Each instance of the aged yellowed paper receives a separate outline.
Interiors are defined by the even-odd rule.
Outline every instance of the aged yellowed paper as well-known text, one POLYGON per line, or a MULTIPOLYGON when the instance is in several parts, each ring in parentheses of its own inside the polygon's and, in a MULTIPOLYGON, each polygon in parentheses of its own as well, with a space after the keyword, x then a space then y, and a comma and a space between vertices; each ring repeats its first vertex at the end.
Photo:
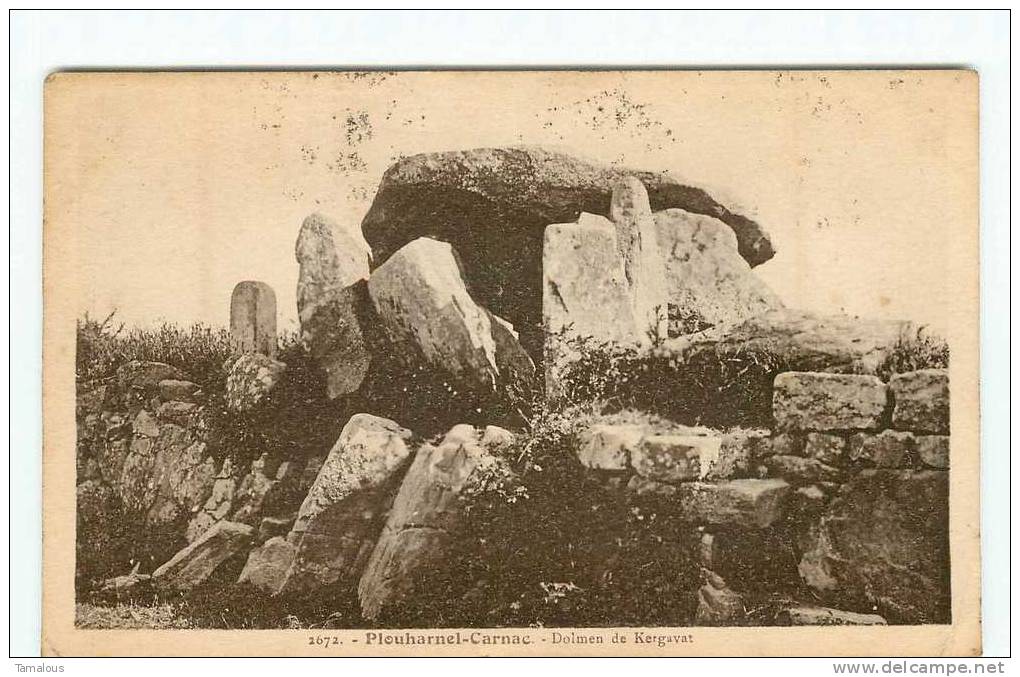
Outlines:
POLYGON ((44 655, 977 655, 980 651, 978 332, 978 75, 967 70, 656 71, 147 72, 57 73, 45 87, 44 362, 44 655))

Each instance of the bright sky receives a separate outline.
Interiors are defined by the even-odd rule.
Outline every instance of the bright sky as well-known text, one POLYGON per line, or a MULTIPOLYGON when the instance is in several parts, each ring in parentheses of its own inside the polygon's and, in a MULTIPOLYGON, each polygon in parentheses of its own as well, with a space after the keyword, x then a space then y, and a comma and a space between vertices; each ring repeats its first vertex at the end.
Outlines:
POLYGON ((554 146, 608 162, 670 172, 759 221, 771 233, 778 255, 756 270, 791 307, 916 320, 940 329, 951 319, 946 300, 954 280, 945 255, 961 231, 970 242, 976 215, 976 102, 977 78, 969 72, 711 72, 695 73, 404 73, 392 74, 234 73, 58 75, 47 88, 47 218, 73 250, 81 310, 100 315, 116 307, 122 322, 145 325, 164 320, 227 325, 231 288, 243 278, 267 281, 277 292, 281 328, 296 327, 294 242, 303 217, 317 210, 343 223, 360 224, 384 170, 401 154, 525 143, 554 146))

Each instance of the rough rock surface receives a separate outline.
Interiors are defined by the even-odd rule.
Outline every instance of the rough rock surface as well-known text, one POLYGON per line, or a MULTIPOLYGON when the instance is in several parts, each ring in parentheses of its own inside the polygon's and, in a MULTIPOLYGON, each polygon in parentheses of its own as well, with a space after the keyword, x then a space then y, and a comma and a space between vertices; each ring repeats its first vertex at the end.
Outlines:
POLYGON ((885 430, 875 434, 859 433, 850 436, 848 443, 848 453, 851 460, 867 462, 881 468, 890 468, 909 467, 913 465, 916 453, 916 443, 913 433, 891 430, 885 430))
POLYGON ((177 379, 163 379, 158 384, 158 390, 160 398, 165 401, 195 402, 196 393, 200 390, 198 385, 190 381, 177 379))
POLYGON ((260 581, 268 581, 280 587, 263 588, 268 592, 309 590, 341 580, 355 579, 382 526, 386 497, 394 490, 399 474, 410 454, 409 441, 412 433, 392 421, 367 414, 357 414, 349 420, 326 459, 300 508, 294 525, 286 539, 292 547, 284 547, 272 539, 250 556, 254 559, 247 580, 261 586, 260 581), (270 566, 282 566, 284 571, 268 572, 270 566))
POLYGON ((886 619, 876 614, 865 614, 824 607, 806 606, 797 606, 782 610, 777 615, 777 624, 787 626, 820 626, 843 625, 887 625, 886 619))
POLYGON ((668 289, 669 336, 690 334, 715 325, 733 326, 763 313, 781 308, 783 304, 777 295, 751 271, 751 265, 739 254, 737 240, 732 228, 715 218, 678 209, 670 209, 654 213, 658 245, 663 260, 668 289))
POLYGON ((576 223, 554 224, 545 229, 543 256, 543 321, 546 332, 544 354, 547 397, 554 399, 562 394, 560 380, 565 367, 580 357, 574 340, 591 339, 596 343, 639 344, 642 338, 637 330, 627 282, 618 252, 614 225, 603 217, 582 213, 576 223))
POLYGON ((249 546, 254 530, 252 526, 224 521, 218 523, 199 538, 180 551, 176 555, 153 572, 152 579, 156 585, 179 591, 189 590, 202 583, 223 563, 249 546))
POLYGON ((825 316, 791 309, 779 309, 755 316, 737 325, 719 325, 695 334, 666 341, 658 352, 693 362, 706 357, 718 361, 741 354, 751 354, 773 359, 783 364, 786 370, 807 371, 852 371, 873 374, 901 340, 914 332, 912 323, 887 320, 864 320, 842 315, 825 316))
POLYGON ((889 386, 892 393, 894 404, 892 419, 893 428, 923 433, 949 434, 949 390, 948 369, 925 369, 907 373, 897 374, 890 379, 889 386))
POLYGON ((630 465, 631 455, 641 442, 645 434, 644 427, 633 425, 595 424, 579 435, 578 460, 587 468, 602 470, 626 470, 630 465))
POLYGON ((332 288, 323 292, 313 306, 306 307, 301 324, 302 340, 316 362, 325 375, 327 394, 331 399, 359 391, 374 362, 366 327, 376 320, 368 297, 366 284, 360 281, 345 288, 332 288))
POLYGON ((647 192, 640 180, 631 175, 618 180, 614 185, 611 193, 610 216, 615 227, 617 248, 623 263, 623 268, 638 336, 652 339, 667 336, 668 298, 664 263, 657 240, 656 224, 651 211, 647 192))
POLYGON ((850 374, 838 374, 807 372, 785 372, 776 376, 773 385, 773 413, 777 426, 783 429, 826 431, 865 429, 874 429, 880 427, 887 403, 887 392, 885 384, 875 376, 850 374))
POLYGON ((645 479, 636 474, 628 485, 629 489, 640 495, 649 493, 674 496, 681 509, 679 514, 683 520, 696 524, 727 528, 752 529, 769 527, 785 514, 785 501, 791 486, 782 479, 738 479, 714 483, 706 482, 687 482, 671 485, 645 479))
POLYGON ((449 244, 421 237, 408 244, 373 272, 368 284, 369 296, 386 334, 395 345, 416 348, 431 365, 451 375, 464 386, 482 395, 501 395, 523 389, 527 391, 534 376, 534 364, 520 346, 513 328, 474 302, 468 291, 455 253, 449 244))
POLYGON ((699 625, 732 625, 737 623, 746 616, 742 596, 731 589, 722 577, 710 571, 705 571, 706 582, 698 589, 698 605, 695 615, 695 622, 699 625))
POLYGON ((875 469, 864 471, 846 485, 813 529, 798 569, 805 582, 822 594, 877 605, 879 613, 895 622, 919 623, 948 622, 949 616, 948 472, 934 470, 920 471, 875 469))
POLYGON ((639 475, 652 480, 670 483, 699 480, 706 478, 709 470, 718 460, 722 444, 722 438, 718 436, 704 436, 669 434, 649 434, 644 437, 631 454, 631 464, 639 475))
POLYGON ((295 246, 295 256, 299 266, 299 274, 297 286, 297 302, 299 317, 302 328, 315 312, 317 306, 329 297, 330 292, 342 290, 369 276, 370 249, 357 227, 343 228, 329 218, 315 212, 303 221, 295 246))
POLYGON ((237 411, 248 411, 258 405, 280 381, 286 369, 286 364, 259 353, 246 353, 236 360, 230 370, 226 383, 226 398, 227 406, 237 411))
POLYGON ((534 359, 541 359, 541 255, 543 230, 548 224, 573 222, 582 211, 608 216, 612 187, 622 176, 635 176, 647 189, 652 210, 676 207, 716 217, 731 227, 737 235, 740 254, 754 266, 774 255, 769 238, 758 224, 725 208, 701 189, 683 185, 666 175, 601 165, 564 154, 536 148, 485 148, 472 150, 423 154, 403 159, 386 170, 362 230, 372 249, 377 266, 408 242, 423 236, 453 243, 461 257, 475 298, 491 311, 510 320, 521 333, 523 344, 534 359))
POLYGON ((842 436, 823 433, 812 432, 806 434, 803 454, 830 466, 837 466, 842 463, 846 452, 847 442, 842 436))
POLYGON ((233 346, 239 352, 257 352, 274 358, 277 351, 277 312, 275 291, 267 284, 259 281, 242 281, 235 286, 231 297, 230 310, 230 333, 233 346))
POLYGON ((493 444, 504 443, 506 434, 484 436, 471 426, 459 425, 451 429, 438 446, 424 445, 419 448, 394 500, 386 525, 373 550, 358 587, 363 616, 369 619, 377 618, 385 609, 412 594, 429 567, 442 559, 444 548, 455 536, 462 516, 460 497, 475 486, 486 470, 499 463, 491 453, 493 444))
POLYGON ((765 463, 770 475, 784 478, 796 483, 837 482, 843 478, 843 471, 838 468, 830 466, 815 458, 806 458, 798 456, 791 456, 775 455, 766 459, 765 463))
POLYGON ((939 435, 920 435, 915 437, 916 451, 920 461, 930 467, 940 469, 948 469, 950 465, 950 437, 939 435))

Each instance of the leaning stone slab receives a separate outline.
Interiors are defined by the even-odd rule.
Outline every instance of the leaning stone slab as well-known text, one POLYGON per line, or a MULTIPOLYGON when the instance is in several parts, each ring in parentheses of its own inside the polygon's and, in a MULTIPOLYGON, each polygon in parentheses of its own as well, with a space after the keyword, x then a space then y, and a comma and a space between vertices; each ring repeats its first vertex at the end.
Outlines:
POLYGON ((157 585, 179 591, 187 591, 202 583, 225 561, 242 551, 250 545, 254 530, 251 526, 232 522, 222 521, 215 525, 199 538, 180 551, 172 558, 153 572, 152 579, 157 585))
POLYGON ((696 524, 730 528, 741 528, 752 529, 769 527, 783 516, 785 509, 785 500, 790 490, 790 485, 782 479, 739 479, 719 483, 689 482, 674 485, 677 490, 675 495, 682 519, 696 524))
POLYGON ((790 626, 821 626, 844 625, 886 625, 887 621, 882 616, 875 614, 865 614, 824 607, 806 606, 797 606, 781 610, 777 615, 776 620, 779 625, 790 626))
POLYGON ((887 402, 886 386, 878 377, 866 375, 822 373, 818 372, 784 372, 776 376, 773 383, 773 414, 778 427, 789 430, 828 431, 863 429, 874 429, 880 427, 887 402))
POLYGON ((645 436, 631 454, 631 463, 637 473, 649 479, 670 483, 692 481, 707 477, 710 468, 718 462, 723 439, 718 436, 706 436, 663 434, 651 434, 645 436))
POLYGON ((921 433, 949 434, 949 386, 948 369, 925 369, 912 372, 894 375, 889 382, 894 404, 892 416, 893 428, 921 433))
POLYGON ((637 345, 641 339, 637 330, 627 282, 617 247, 614 225, 603 217, 582 213, 577 223, 552 224, 545 229, 543 256, 542 312, 545 335, 546 392, 554 400, 563 394, 562 378, 569 365, 582 358, 575 342, 589 340, 595 344, 620 344, 637 345))
POLYGON ((275 293, 268 284, 258 281, 242 281, 236 285, 231 296, 230 311, 230 333, 233 346, 237 352, 255 352, 275 358, 277 350, 277 314, 275 293))
POLYGON ((446 547, 454 538, 463 515, 461 497, 476 487, 486 469, 495 468, 498 461, 481 441, 482 435, 472 427, 460 425, 451 429, 439 446, 423 445, 418 451, 393 502, 386 525, 373 550, 358 587, 363 616, 373 620, 387 609, 413 594, 430 568, 442 559, 446 547))
POLYGON ((238 579, 238 583, 246 583, 266 594, 273 595, 279 594, 283 589, 296 554, 296 546, 284 537, 277 536, 269 539, 258 548, 252 550, 238 579))
POLYGON ((301 506, 288 539, 295 547, 294 557, 285 576, 284 588, 289 591, 314 589, 342 579, 351 580, 356 578, 382 526, 387 495, 391 495, 411 452, 408 446, 412 433, 393 421, 368 414, 357 414, 348 421, 325 461, 301 506))
POLYGON ((260 353, 246 353, 236 360, 231 368, 226 381, 226 403, 229 408, 236 411, 248 411, 257 406, 281 380, 286 369, 286 364, 260 353))
POLYGON ((468 291, 455 254, 450 244, 420 237, 403 247, 373 273, 368 283, 369 296, 386 334, 395 345, 419 350, 428 363, 444 371, 480 395, 501 394, 519 388, 528 392, 535 367, 520 345, 512 327, 475 303, 468 291))
POLYGON ((668 297, 663 260, 658 246, 656 224, 651 211, 648 194, 640 180, 633 176, 626 176, 613 185, 610 204, 610 217, 616 229, 616 245, 622 261, 638 338, 643 342, 651 343, 654 339, 667 337, 668 297))

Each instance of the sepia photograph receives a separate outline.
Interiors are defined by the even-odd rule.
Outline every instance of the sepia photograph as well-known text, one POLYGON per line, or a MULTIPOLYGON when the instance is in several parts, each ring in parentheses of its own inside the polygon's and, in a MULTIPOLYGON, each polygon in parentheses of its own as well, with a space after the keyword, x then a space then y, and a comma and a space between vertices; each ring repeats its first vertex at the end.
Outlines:
POLYGON ((651 650, 697 655, 730 650, 737 636, 751 655, 787 653, 786 634, 824 625, 820 642, 861 652, 945 646, 968 655, 980 650, 977 496, 977 73, 961 70, 59 72, 45 82, 45 553, 44 651, 183 651, 195 630, 274 630, 273 640, 239 650, 283 654, 435 651, 456 654, 630 655, 651 650))

